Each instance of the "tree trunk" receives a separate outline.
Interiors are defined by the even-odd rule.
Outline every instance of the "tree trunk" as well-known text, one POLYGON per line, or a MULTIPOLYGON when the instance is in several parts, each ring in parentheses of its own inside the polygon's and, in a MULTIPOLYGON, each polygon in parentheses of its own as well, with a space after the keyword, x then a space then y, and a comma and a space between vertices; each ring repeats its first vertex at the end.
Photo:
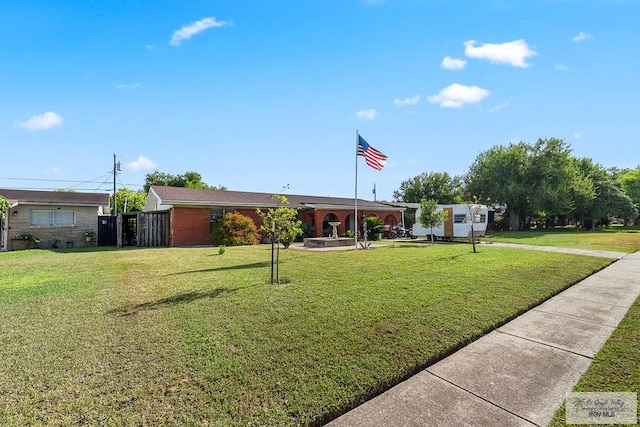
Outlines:
POLYGON ((519 231, 520 227, 519 214, 515 209, 511 209, 509 212, 511 230, 514 231, 519 231))

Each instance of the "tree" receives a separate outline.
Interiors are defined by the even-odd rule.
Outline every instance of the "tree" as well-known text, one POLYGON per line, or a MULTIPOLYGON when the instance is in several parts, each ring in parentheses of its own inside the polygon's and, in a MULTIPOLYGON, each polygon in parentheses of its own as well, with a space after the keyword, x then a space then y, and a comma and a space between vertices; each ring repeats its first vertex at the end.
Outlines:
POLYGON ((5 212, 6 211, 8 211, 11 207, 11 205, 7 198, 1 195, 0 196, 0 220, 4 218, 5 212))
MULTIPOLYGON (((624 192, 629 196, 633 203, 636 209, 640 210, 640 166, 638 168, 621 173, 617 176, 617 180, 624 192)), ((634 218, 636 225, 639 221, 640 217, 634 218)))
POLYGON ((442 204, 449 204, 462 203, 464 199, 462 185, 462 177, 452 177, 446 172, 431 172, 419 175, 402 182, 399 189, 394 192, 393 197, 394 201, 398 201, 410 203, 419 203, 423 199, 433 199, 442 204))
POLYGON ((442 225, 446 218, 446 211, 439 209, 437 200, 432 199, 428 200, 423 198, 420 202, 420 213, 418 220, 424 228, 429 228, 431 232, 431 240, 433 243, 434 237, 433 228, 442 225))
POLYGON ((276 242, 281 243, 286 250, 294 240, 303 233, 302 226, 302 222, 298 218, 298 209, 279 205, 288 205, 288 201, 285 196, 277 195, 272 195, 278 202, 278 208, 271 208, 266 211, 262 211, 261 209, 257 209, 258 215, 262 218, 263 224, 260 229, 266 236, 271 238, 276 242))
POLYGON ((530 147, 529 152, 528 182, 531 205, 531 214, 550 223, 557 217, 569 214, 574 208, 574 202, 571 196, 571 189, 574 182, 577 178, 577 171, 573 166, 570 146, 560 139, 553 138, 549 139, 540 139, 530 147))
POLYGON ((496 146, 478 155, 465 177, 466 190, 471 194, 480 194, 498 203, 506 205, 512 230, 519 230, 524 221, 531 206, 529 179, 528 175, 529 169, 529 157, 528 153, 530 148, 526 143, 521 142, 517 144, 510 144, 506 147, 502 146, 496 146))
POLYGON ((572 158, 572 167, 575 172, 575 177, 569 190, 574 204, 574 209, 571 214, 577 222, 584 224, 588 210, 593 203, 596 197, 596 190, 594 184, 595 176, 589 172, 593 166, 591 159, 584 159, 572 158))
MULTIPOLYGON (((117 212, 121 213, 132 212, 139 212, 143 210, 146 202, 146 194, 141 191, 136 191, 126 188, 121 188, 116 191, 117 212)), ((113 206, 113 196, 110 196, 110 206, 113 206)))
POLYGON ((533 145, 522 142, 506 146, 496 146, 478 156, 465 177, 466 188, 469 194, 480 194, 498 203, 506 205, 512 230, 518 230, 522 227, 530 224, 535 219, 545 221, 547 225, 551 224, 558 218, 569 214, 576 208, 574 196, 579 196, 585 199, 590 197, 589 182, 577 169, 572 159, 570 146, 560 139, 540 139, 533 145))
POLYGON ((239 213, 226 213, 221 219, 217 221, 212 233, 211 240, 214 245, 236 246, 243 245, 254 245, 259 243, 259 235, 255 224, 252 219, 239 213))
POLYGON ((281 242, 286 250, 294 240, 303 233, 302 222, 297 218, 298 212, 296 209, 280 205, 289 205, 286 196, 275 194, 272 197, 277 200, 278 208, 271 208, 266 211, 257 208, 257 213, 262 219, 263 223, 260 229, 265 235, 271 239, 271 283, 274 284, 274 243, 277 243, 277 255, 275 259, 276 274, 275 277, 276 283, 280 284, 279 267, 280 244, 281 242))
POLYGON ((614 177, 615 172, 606 169, 599 164, 595 163, 589 158, 583 158, 574 160, 579 172, 593 183, 594 198, 583 206, 580 211, 575 211, 576 218, 580 220, 583 225, 590 225, 586 228, 593 228, 599 220, 602 224, 612 217, 626 218, 637 218, 638 211, 629 195, 624 191, 614 177))
POLYGON ((182 187, 198 189, 211 189, 226 190, 226 187, 222 186, 217 187, 209 185, 203 182, 200 174, 196 172, 188 171, 181 175, 174 175, 156 170, 154 172, 146 175, 144 187, 144 192, 148 193, 149 189, 152 185, 165 186, 182 187))

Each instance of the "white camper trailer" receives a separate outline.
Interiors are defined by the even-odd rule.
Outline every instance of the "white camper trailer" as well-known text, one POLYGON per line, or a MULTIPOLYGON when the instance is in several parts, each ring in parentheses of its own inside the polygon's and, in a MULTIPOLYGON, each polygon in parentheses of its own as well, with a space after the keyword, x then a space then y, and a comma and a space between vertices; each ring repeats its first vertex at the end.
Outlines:
MULTIPOLYGON (((451 205, 438 205, 438 210, 444 210, 446 214, 444 223, 437 227, 433 227, 433 239, 437 238, 445 240, 449 240, 455 237, 469 238, 471 235, 472 224, 474 237, 484 237, 486 232, 487 226, 488 209, 486 205, 466 204, 453 204, 451 205), (473 220, 473 225, 470 221, 473 220)), ((421 210, 419 207, 415 213, 416 222, 413 226, 413 235, 431 237, 432 230, 422 226, 418 220, 421 210)))

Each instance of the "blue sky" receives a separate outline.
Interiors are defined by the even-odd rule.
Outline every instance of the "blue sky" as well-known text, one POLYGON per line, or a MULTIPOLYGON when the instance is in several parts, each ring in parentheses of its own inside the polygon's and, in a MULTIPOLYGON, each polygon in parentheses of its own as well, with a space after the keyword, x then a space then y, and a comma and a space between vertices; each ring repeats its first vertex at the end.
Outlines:
POLYGON ((361 156, 358 161, 358 196, 370 200, 375 183, 378 200, 389 200, 402 181, 425 172, 465 173, 478 154, 497 145, 555 137, 569 142, 576 157, 589 157, 606 167, 635 168, 640 164, 638 152, 640 80, 640 2, 636 0, 498 0, 494 1, 396 0, 212 0, 166 1, 4 0, 0 8, 0 188, 112 190, 113 154, 124 166, 116 184, 138 190, 153 169, 173 174, 198 171, 205 182, 239 191, 278 192, 288 184, 289 193, 346 197, 354 196, 356 131, 390 159, 380 173, 367 166, 361 156))

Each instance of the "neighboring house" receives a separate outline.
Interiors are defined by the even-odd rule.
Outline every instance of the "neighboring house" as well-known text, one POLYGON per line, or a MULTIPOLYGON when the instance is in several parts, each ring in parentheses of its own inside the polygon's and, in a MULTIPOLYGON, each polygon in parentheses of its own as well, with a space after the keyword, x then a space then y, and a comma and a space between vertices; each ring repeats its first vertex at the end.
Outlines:
MULTIPOLYGON (((258 228, 263 222, 256 212, 258 208, 265 209, 279 207, 272 194, 262 193, 196 189, 192 189, 180 187, 152 186, 149 191, 144 212, 169 211, 169 246, 210 245, 210 236, 216 221, 229 212, 237 212, 252 218, 258 228)), ((355 228, 355 200, 351 198, 341 198, 283 194, 289 202, 288 206, 299 210, 298 217, 306 226, 309 237, 329 236, 332 230, 329 222, 337 221, 341 223, 338 228, 339 234, 355 228)), ((386 225, 392 226, 401 223, 404 208, 358 199, 358 225, 361 225, 362 216, 376 215, 382 219, 386 225)))
POLYGON ((0 239, 0 250, 17 250, 35 247, 42 248, 60 248, 84 246, 95 242, 98 230, 98 218, 109 205, 109 194, 54 191, 39 191, 0 189, 0 194, 8 199, 11 207, 5 214, 1 224, 0 239))

